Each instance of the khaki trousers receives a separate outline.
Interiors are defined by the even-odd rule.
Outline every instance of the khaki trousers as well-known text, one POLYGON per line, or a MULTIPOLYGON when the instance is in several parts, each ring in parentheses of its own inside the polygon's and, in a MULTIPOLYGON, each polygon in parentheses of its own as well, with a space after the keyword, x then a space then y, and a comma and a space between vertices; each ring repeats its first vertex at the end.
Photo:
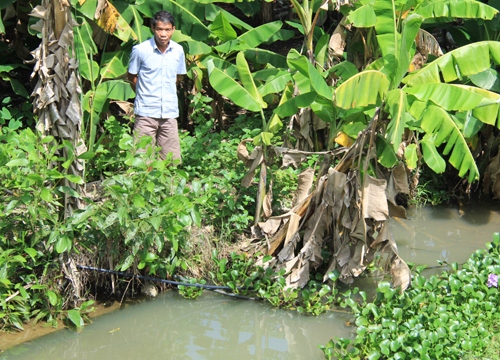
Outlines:
POLYGON ((173 155, 173 159, 181 160, 180 143, 178 132, 178 124, 176 119, 167 119, 153 118, 145 116, 136 115, 135 120, 134 132, 136 137, 151 136, 153 146, 157 146, 161 147, 160 154, 160 158, 163 160, 170 151, 173 155))

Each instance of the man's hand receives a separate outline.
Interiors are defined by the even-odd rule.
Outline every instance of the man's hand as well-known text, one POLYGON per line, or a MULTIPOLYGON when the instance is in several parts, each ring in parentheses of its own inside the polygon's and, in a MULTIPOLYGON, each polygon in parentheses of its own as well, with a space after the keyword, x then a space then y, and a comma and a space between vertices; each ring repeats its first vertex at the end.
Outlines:
POLYGON ((135 91, 136 87, 137 80, 138 78, 137 74, 132 74, 128 72, 127 73, 127 77, 130 83, 133 90, 135 91))

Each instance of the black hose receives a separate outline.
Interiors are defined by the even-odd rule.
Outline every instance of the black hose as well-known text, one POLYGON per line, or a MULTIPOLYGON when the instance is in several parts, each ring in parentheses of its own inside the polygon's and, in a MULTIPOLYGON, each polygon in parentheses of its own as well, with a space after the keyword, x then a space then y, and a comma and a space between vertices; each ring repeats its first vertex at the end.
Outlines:
POLYGON ((230 287, 226 286, 209 285, 205 284, 191 283, 180 282, 171 280, 156 278, 151 277, 147 276, 138 275, 127 273, 111 270, 80 265, 77 265, 77 268, 88 270, 96 271, 104 273, 108 273, 122 276, 127 277, 131 277, 146 280, 164 283, 179 286, 179 285, 186 286, 197 287, 209 290, 232 290, 230 287))
POLYGON ((165 279, 155 278, 147 276, 138 275, 105 269, 81 265, 76 265, 77 268, 85 270, 97 271, 99 272, 113 274, 126 277, 129 277, 158 282, 165 283, 173 285, 178 285, 196 287, 206 289, 223 295, 232 297, 240 299, 251 300, 260 300, 260 298, 250 297, 232 293, 228 293, 223 290, 228 290, 232 291, 231 287, 225 286, 220 286, 194 283, 179 282, 165 279))

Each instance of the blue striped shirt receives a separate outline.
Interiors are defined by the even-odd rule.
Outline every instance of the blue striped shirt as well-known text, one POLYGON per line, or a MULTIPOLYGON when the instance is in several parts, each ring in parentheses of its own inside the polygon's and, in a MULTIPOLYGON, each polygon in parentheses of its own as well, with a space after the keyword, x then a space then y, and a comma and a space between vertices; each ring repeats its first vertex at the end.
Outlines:
POLYGON ((171 40, 165 53, 161 53, 156 44, 154 37, 133 47, 130 58, 128 72, 134 75, 138 75, 136 87, 136 96, 134 106, 135 114, 142 116, 167 119, 168 118, 177 118, 179 114, 178 102, 176 84, 176 76, 186 74, 186 66, 183 48, 177 43, 171 40))

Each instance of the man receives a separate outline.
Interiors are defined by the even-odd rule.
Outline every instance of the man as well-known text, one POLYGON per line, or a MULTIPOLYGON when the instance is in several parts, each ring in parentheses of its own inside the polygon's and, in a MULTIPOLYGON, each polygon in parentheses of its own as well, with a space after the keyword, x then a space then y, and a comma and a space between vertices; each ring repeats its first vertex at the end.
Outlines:
POLYGON ((160 155, 161 159, 165 159, 166 155, 171 152, 172 158, 181 161, 180 146, 177 119, 179 113, 176 82, 180 80, 186 72, 185 58, 183 48, 171 39, 175 29, 175 22, 173 16, 168 11, 160 11, 153 16, 151 28, 155 36, 133 47, 129 63, 128 78, 137 95, 134 104, 135 120, 134 131, 138 137, 151 136, 154 144, 161 147, 160 155))

